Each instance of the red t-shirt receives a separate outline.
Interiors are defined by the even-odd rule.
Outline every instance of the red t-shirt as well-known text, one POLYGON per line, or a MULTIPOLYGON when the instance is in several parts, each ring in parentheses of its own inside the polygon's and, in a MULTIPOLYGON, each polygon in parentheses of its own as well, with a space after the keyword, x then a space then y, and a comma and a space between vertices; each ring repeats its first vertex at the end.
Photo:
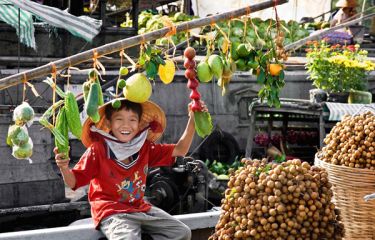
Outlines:
POLYGON ((95 227, 98 227, 100 220, 110 215, 119 213, 140 212, 147 212, 152 206, 143 199, 146 186, 146 178, 149 167, 170 166, 175 162, 175 158, 171 157, 175 144, 156 144, 146 140, 139 152, 138 157, 128 164, 125 164, 109 157, 109 152, 104 141, 99 141, 94 143, 88 148, 79 161, 72 170, 76 178, 76 184, 73 190, 85 185, 89 184, 88 198, 91 206, 91 214, 94 221, 95 227))

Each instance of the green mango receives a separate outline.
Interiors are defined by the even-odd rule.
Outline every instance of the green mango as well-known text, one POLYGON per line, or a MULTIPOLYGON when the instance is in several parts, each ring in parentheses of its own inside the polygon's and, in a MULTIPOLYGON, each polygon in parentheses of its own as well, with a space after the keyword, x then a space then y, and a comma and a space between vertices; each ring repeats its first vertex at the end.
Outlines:
POLYGON ((216 78, 220 78, 222 74, 223 70, 223 65, 221 57, 219 55, 213 54, 208 59, 208 64, 213 74, 216 78))
POLYGON ((236 51, 239 57, 243 58, 247 58, 249 55, 252 49, 251 45, 250 44, 246 44, 242 43, 241 45, 240 43, 236 49, 236 51))
POLYGON ((196 131, 199 136, 203 138, 211 133, 213 129, 212 121, 211 116, 209 112, 196 112, 194 113, 195 127, 196 131))
POLYGON ((205 61, 201 61, 197 66, 197 74, 199 81, 204 82, 210 82, 212 80, 213 76, 213 74, 208 63, 205 61))
POLYGON ((246 61, 243 59, 241 58, 235 61, 237 69, 240 71, 245 71, 246 67, 246 61))

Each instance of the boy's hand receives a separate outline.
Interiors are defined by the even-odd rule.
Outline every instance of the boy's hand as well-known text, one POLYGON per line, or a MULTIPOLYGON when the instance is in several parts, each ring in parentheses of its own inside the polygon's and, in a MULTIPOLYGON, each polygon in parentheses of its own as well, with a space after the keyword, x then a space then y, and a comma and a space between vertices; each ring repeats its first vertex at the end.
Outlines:
MULTIPOLYGON (((194 113, 191 109, 191 107, 193 103, 192 101, 191 104, 190 102, 188 106, 189 116, 190 118, 194 118, 194 113)), ((208 110, 207 105, 203 102, 205 101, 200 100, 201 105, 203 113, 204 112, 208 112, 208 110)))
POLYGON ((69 162, 71 160, 64 155, 66 154, 58 153, 58 149, 56 146, 53 151, 55 154, 55 159, 57 166, 61 169, 69 169, 69 162))

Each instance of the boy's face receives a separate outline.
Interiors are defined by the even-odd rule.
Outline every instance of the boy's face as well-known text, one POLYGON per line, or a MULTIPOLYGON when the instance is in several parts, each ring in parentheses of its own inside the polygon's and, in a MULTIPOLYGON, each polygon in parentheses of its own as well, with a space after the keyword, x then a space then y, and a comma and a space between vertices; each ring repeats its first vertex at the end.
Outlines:
POLYGON ((139 119, 140 121, 138 114, 130 110, 125 109, 121 109, 121 110, 113 112, 110 122, 110 126, 112 133, 116 138, 122 142, 128 142, 133 139, 136 134, 138 133, 139 129, 139 119))

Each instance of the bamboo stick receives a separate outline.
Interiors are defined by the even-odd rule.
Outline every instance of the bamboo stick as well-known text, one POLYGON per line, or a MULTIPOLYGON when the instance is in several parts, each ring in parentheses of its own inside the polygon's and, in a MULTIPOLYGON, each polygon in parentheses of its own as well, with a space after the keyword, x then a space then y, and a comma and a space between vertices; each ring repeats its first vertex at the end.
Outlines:
MULTIPOLYGON (((144 34, 128 38, 114 42, 67 57, 33 69, 0 79, 0 90, 19 84, 26 80, 27 81, 50 74, 54 66, 57 71, 70 67, 89 60, 93 58, 95 51, 98 57, 120 51, 140 44, 144 42, 152 41, 163 37, 172 30, 168 27, 144 34)), ((271 0, 256 4, 243 8, 219 14, 182 23, 176 26, 176 32, 181 32, 215 23, 221 21, 237 17, 278 5, 288 2, 288 0, 271 0)))
POLYGON ((299 40, 284 47, 285 51, 290 51, 295 50, 306 44, 309 41, 316 40, 320 38, 322 36, 330 32, 332 32, 338 29, 342 29, 341 28, 353 25, 363 20, 371 17, 375 15, 375 13, 372 13, 344 23, 343 23, 328 29, 323 30, 317 34, 314 34, 307 37, 299 40))

